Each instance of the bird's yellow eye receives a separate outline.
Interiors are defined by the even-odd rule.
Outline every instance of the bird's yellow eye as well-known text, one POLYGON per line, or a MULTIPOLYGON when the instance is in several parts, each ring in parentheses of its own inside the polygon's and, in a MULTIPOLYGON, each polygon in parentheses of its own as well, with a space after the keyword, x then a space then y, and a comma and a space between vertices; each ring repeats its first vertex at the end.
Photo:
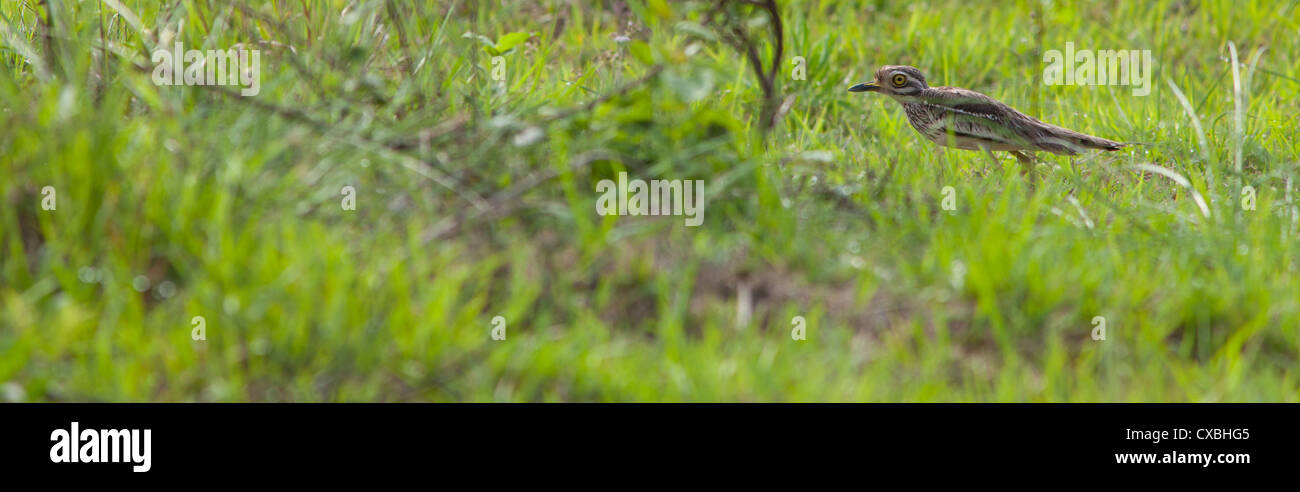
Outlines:
POLYGON ((896 87, 903 87, 906 83, 906 77, 902 74, 895 74, 892 78, 892 84, 896 87))

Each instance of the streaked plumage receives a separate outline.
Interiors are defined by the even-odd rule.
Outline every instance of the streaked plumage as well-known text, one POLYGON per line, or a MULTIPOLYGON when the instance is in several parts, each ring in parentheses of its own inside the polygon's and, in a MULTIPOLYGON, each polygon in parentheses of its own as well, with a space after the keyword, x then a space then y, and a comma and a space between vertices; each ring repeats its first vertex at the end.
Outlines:
POLYGON ((901 104, 912 126, 927 139, 939 145, 970 150, 1008 151, 1024 162, 1031 159, 1022 152, 1044 151, 1064 155, 1075 155, 1087 149, 1118 150, 1127 144, 1084 134, 1046 123, 1024 114, 982 93, 955 87, 928 87, 921 71, 911 66, 890 65, 881 67, 875 74, 875 82, 854 85, 849 90, 855 92, 878 92, 891 97, 901 104))

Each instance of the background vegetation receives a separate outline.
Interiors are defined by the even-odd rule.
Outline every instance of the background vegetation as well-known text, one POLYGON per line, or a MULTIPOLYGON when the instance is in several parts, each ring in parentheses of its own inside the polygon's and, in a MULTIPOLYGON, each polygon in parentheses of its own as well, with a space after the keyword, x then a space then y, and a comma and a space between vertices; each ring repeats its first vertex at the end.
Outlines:
POLYGON ((0 400, 32 401, 1300 401, 1297 136, 1300 17, 1296 2, 1184 1, 782 1, 777 19, 758 2, 630 0, 407 1, 3 0, 0 17, 0 400), (1049 157, 1027 176, 1009 156, 996 163, 980 153, 936 148, 913 132, 897 104, 883 97, 845 92, 884 63, 918 65, 935 85, 956 85, 985 92, 1046 121, 1142 146, 1103 155, 1049 157), (150 52, 178 41, 193 49, 261 49, 261 94, 243 99, 232 88, 154 86, 150 52), (704 179, 708 200, 702 227, 685 227, 681 217, 597 216, 595 184, 622 171, 641 179, 704 179), (1155 62, 1152 95, 1136 98, 1128 87, 1042 85, 1043 53, 1071 42, 1079 49, 1150 49, 1155 62), (356 211, 339 206, 344 185, 357 189, 356 211), (507 340, 489 339, 494 316, 506 319, 507 340), (206 341, 190 340, 194 316, 206 318, 206 341), (807 341, 791 340, 794 316, 806 319, 807 341), (56 188, 57 210, 40 208, 44 186, 56 188), (1107 340, 1090 339, 1098 315, 1105 319, 1107 340), (1243 187, 1256 189, 1255 209, 1242 208, 1243 187), (948 185, 957 209, 940 208, 948 185))

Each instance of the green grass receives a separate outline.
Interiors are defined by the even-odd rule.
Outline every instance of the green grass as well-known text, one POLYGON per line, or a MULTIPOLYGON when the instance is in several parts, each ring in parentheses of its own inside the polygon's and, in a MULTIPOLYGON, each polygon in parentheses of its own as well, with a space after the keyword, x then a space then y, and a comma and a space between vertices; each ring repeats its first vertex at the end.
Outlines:
MULTIPOLYGON (((705 21, 712 2, 610 1, 51 1, 15 0, 0 7, 0 399, 39 401, 1300 401, 1299 179, 1300 7, 1296 1, 1014 2, 783 1, 784 48, 773 97, 789 105, 770 132, 762 131, 763 92, 744 56, 705 21), (1102 155, 1050 156, 1029 176, 1012 159, 934 147, 914 133, 897 104, 881 96, 845 92, 884 64, 915 64, 936 84, 979 90, 1048 122, 1141 146, 1102 155), (174 39, 199 50, 254 45, 261 50, 261 94, 243 99, 219 88, 154 86, 149 53, 174 39), (641 179, 704 179, 708 187, 703 226, 685 228, 680 217, 597 216, 595 184, 622 171, 641 179), (1043 85, 1043 52, 1069 43, 1080 49, 1150 49, 1155 63, 1151 96, 1133 97, 1129 87, 1043 85), (492 81, 492 52, 524 38, 503 54, 505 81, 492 81), (207 341, 190 340, 194 316, 205 318, 207 341), (340 207, 344 185, 357 189, 356 211, 340 207), (506 319, 507 340, 489 338, 495 315, 506 319), (793 317, 806 318, 807 340, 791 340, 793 317), (1107 340, 1090 339, 1096 316, 1105 317, 1107 340), (57 210, 41 209, 45 186, 56 189, 57 210), (806 81, 792 78, 794 56, 806 60, 806 81), (1241 207, 1245 185, 1257 191, 1254 211, 1241 207), (950 185, 956 210, 940 207, 950 185)), ((775 46, 761 11, 733 6, 768 65, 775 46)))

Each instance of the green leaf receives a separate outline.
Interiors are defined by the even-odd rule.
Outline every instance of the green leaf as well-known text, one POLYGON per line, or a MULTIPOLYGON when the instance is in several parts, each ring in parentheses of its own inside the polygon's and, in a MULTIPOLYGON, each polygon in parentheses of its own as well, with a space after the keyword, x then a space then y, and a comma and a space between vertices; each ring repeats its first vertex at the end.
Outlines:
POLYGON ((502 54, 508 52, 528 40, 532 36, 528 33, 520 32, 513 32, 501 36, 493 47, 498 54, 502 54))
POLYGON ((665 0, 649 0, 647 5, 654 14, 659 17, 666 20, 672 18, 672 12, 671 8, 665 0))
POLYGON ((648 65, 652 65, 654 61, 649 45, 642 41, 634 41, 629 44, 628 49, 632 56, 641 62, 648 65))

